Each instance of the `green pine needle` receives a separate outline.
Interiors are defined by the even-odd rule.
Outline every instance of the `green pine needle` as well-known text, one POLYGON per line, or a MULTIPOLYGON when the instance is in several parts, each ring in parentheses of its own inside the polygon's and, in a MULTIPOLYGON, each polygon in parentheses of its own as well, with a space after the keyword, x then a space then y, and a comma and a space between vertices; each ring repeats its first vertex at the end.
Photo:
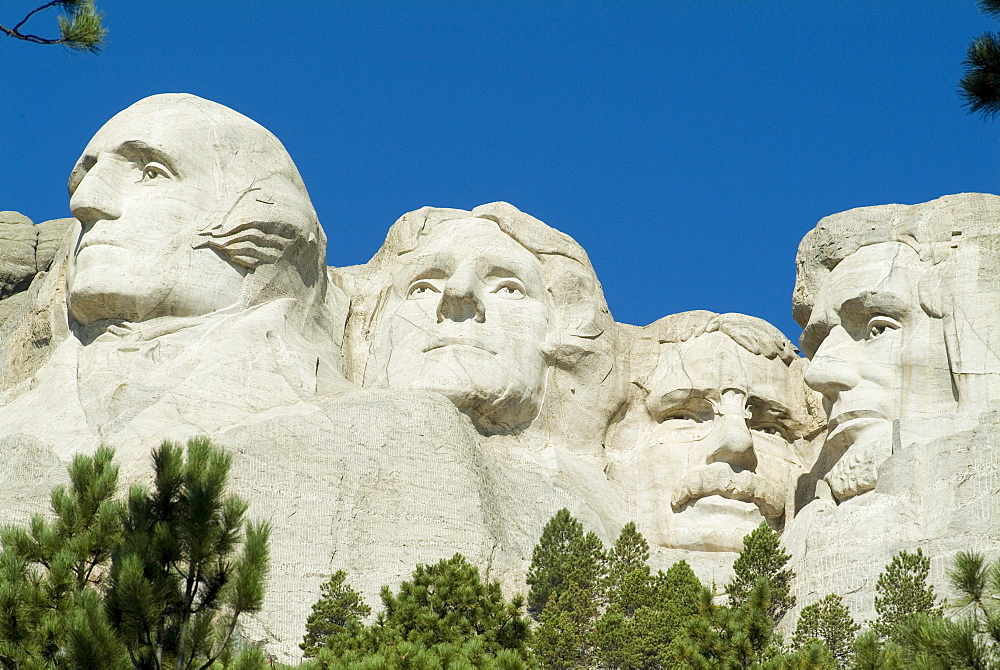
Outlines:
POLYGON ((92 0, 71 0, 62 4, 69 10, 69 14, 58 18, 63 44, 72 49, 94 53, 98 53, 103 46, 107 32, 102 23, 102 15, 98 13, 92 0))

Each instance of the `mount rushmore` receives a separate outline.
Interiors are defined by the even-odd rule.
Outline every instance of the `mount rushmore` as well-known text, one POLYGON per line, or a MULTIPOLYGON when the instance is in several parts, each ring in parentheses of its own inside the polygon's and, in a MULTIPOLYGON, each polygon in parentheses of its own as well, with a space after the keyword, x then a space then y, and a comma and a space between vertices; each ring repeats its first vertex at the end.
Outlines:
POLYGON ((946 593, 944 568, 958 550, 974 548, 995 557, 1000 546, 1000 412, 1000 196, 984 194, 949 195, 923 204, 864 207, 826 217, 801 241, 792 310, 803 331, 799 351, 778 329, 755 317, 698 311, 669 315, 643 328, 615 322, 587 254, 572 238, 504 202, 466 210, 424 207, 396 220, 374 258, 360 266, 327 268, 325 235, 292 158, 271 132, 227 107, 190 95, 168 94, 142 99, 107 122, 87 144, 69 176, 71 218, 37 224, 13 212, 0 213, 0 446, 0 508, 8 522, 22 523, 44 507, 73 455, 111 444, 127 481, 148 477, 149 452, 163 440, 207 435, 233 453, 235 489, 250 501, 250 515, 273 523, 271 573, 265 607, 244 632, 284 656, 294 656, 321 582, 341 568, 373 605, 380 585, 402 581, 414 567, 460 552, 510 591, 522 589, 533 546, 548 518, 564 506, 607 542, 633 519, 654 547, 654 565, 686 559, 705 582, 724 583, 744 535, 764 521, 780 533, 792 560, 799 608, 836 591, 859 619, 872 616, 876 576, 897 551, 920 547, 933 558, 932 579, 946 593))

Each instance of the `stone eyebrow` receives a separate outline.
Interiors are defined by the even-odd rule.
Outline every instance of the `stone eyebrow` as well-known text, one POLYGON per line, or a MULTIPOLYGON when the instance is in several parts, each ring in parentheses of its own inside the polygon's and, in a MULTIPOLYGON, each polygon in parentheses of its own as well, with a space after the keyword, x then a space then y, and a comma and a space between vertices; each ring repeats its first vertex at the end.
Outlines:
POLYGON ((166 167, 176 176, 180 176, 174 164, 168 156, 162 151, 140 140, 129 140, 120 144, 116 151, 127 158, 137 158, 147 162, 154 161, 162 164, 166 167))
POLYGON ((717 389, 705 388, 692 384, 683 386, 679 385, 664 392, 659 392, 654 388, 649 394, 647 401, 647 407, 654 415, 658 416, 668 411, 685 408, 691 401, 708 400, 713 394, 717 393, 717 389))
POLYGON ((791 410, 778 400, 773 399, 750 393, 747 404, 749 409, 765 414, 769 418, 780 421, 785 421, 790 419, 792 415, 791 410))
POLYGON ((844 300, 839 310, 842 322, 845 316, 853 317, 859 315, 869 316, 876 313, 883 314, 897 318, 903 317, 910 311, 906 300, 895 292, 883 290, 864 291, 858 296, 844 300))

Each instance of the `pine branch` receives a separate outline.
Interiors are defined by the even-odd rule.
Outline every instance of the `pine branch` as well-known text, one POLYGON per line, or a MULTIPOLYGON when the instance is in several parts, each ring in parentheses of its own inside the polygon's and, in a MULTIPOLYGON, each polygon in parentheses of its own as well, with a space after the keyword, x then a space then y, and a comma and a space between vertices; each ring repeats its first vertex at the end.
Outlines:
POLYGON ((0 24, 0 31, 11 37, 36 44, 61 44, 71 49, 96 53, 102 49, 107 32, 102 23, 102 16, 97 10, 92 0, 50 0, 50 1, 30 11, 11 29, 0 24), (36 34, 23 32, 21 30, 34 15, 53 7, 60 7, 68 13, 57 18, 61 33, 59 38, 46 38, 36 34))
POLYGON ((966 71, 959 83, 960 89, 959 93, 970 114, 980 112, 989 119, 1000 113, 1000 37, 987 33, 974 40, 969 47, 964 63, 966 71))
POLYGON ((979 8, 982 12, 990 15, 996 18, 1000 18, 1000 0, 979 0, 979 8))

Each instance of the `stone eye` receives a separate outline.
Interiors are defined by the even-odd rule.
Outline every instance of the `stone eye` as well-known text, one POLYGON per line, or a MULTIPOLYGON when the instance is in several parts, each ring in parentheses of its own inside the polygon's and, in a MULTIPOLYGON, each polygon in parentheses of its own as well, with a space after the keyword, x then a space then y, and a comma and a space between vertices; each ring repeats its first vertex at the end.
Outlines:
POLYGON ((874 317, 869 320, 866 331, 866 340, 872 340, 884 334, 886 331, 899 329, 902 325, 897 321, 890 317, 880 315, 874 317))
POLYGON ((704 421, 704 417, 697 412, 685 410, 676 410, 663 417, 663 421, 677 420, 690 421, 700 423, 704 421))
POLYGON ((510 299, 519 299, 524 297, 525 295, 523 287, 520 283, 512 280, 509 280, 502 283, 492 291, 500 297, 510 299))
POLYGON ((407 294, 409 298, 422 298, 429 297, 440 292, 433 284, 425 280, 419 280, 412 283, 407 294))
POLYGON ((158 179, 167 178, 171 177, 169 170, 161 164, 154 162, 150 162, 145 165, 143 169, 141 181, 146 182, 158 179))
POLYGON ((774 424, 764 424, 760 425, 756 425, 752 426, 752 430, 763 433, 780 437, 784 437, 784 432, 780 427, 774 424))

